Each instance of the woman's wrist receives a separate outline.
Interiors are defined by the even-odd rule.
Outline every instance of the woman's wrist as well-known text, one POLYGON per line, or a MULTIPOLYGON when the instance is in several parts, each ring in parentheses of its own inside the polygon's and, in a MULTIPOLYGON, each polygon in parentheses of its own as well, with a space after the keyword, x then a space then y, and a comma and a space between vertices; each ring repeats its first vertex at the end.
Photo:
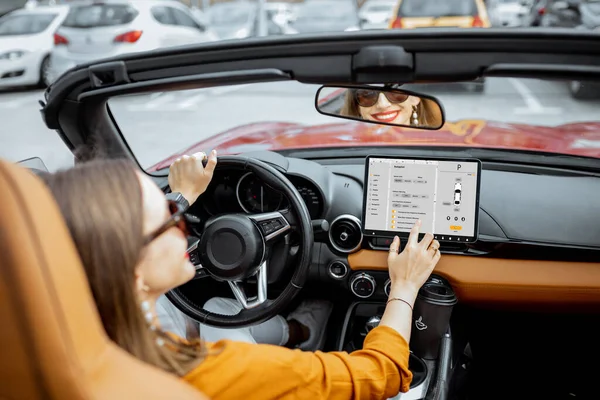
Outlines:
POLYGON ((190 191, 178 189, 179 188, 171 188, 172 192, 179 192, 188 202, 191 205, 196 201, 199 196, 194 196, 190 191))
POLYGON ((419 289, 416 285, 408 282, 395 282, 391 285, 388 299, 399 298, 404 300, 408 302, 413 305, 416 299, 419 289))

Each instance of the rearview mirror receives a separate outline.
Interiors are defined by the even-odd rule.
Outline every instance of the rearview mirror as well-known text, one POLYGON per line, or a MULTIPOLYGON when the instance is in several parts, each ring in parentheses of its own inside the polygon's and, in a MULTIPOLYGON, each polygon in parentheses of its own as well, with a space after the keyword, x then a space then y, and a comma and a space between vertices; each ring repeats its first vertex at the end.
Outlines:
POLYGON ((405 90, 371 86, 322 86, 316 93, 315 106, 320 114, 372 123, 421 129, 434 130, 440 129, 444 125, 445 119, 442 105, 436 98, 429 96, 405 90))

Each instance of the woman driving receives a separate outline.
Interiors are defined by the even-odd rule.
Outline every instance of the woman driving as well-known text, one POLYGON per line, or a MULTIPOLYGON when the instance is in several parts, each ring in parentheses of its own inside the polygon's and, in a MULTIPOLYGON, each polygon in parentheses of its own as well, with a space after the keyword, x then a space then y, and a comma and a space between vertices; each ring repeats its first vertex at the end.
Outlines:
POLYGON ((430 99, 413 96, 399 90, 386 91, 374 89, 347 89, 343 105, 340 111, 341 115, 356 117, 365 120, 388 124, 407 126, 417 128, 422 127, 439 128, 442 120, 439 106, 430 99))
MULTIPOLYGON (((317 399, 386 399, 408 390, 412 376, 408 366, 412 308, 419 288, 424 284, 440 258, 439 243, 428 233, 418 242, 420 223, 414 225, 404 250, 399 254, 400 242, 396 237, 389 249, 388 262, 391 283, 390 295, 380 324, 367 335, 362 349, 349 354, 345 352, 312 352, 288 349, 284 347, 225 340, 204 343, 199 340, 186 340, 165 332, 156 316, 156 302, 164 293, 189 281, 194 275, 194 268, 187 256, 187 228, 182 208, 172 201, 168 201, 153 181, 128 160, 103 160, 79 164, 72 169, 60 171, 45 178, 63 214, 84 266, 104 326, 110 338, 127 351, 142 360, 179 376, 213 399, 259 399, 292 398, 317 399)), ((212 175, 212 168, 202 169, 200 188, 205 189, 212 175)))

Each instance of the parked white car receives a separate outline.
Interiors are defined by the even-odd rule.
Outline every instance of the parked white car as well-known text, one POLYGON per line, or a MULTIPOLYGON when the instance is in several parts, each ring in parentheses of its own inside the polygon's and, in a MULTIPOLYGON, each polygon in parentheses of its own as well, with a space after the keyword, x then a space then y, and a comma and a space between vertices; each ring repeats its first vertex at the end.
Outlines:
POLYGON ((176 1, 164 0, 146 1, 106 0, 100 3, 90 1, 72 4, 69 14, 54 36, 54 49, 52 53, 49 71, 49 78, 52 82, 69 69, 79 64, 128 53, 152 50, 159 48, 177 46, 218 40, 217 36, 193 14, 190 8, 176 1))
POLYGON ((387 29, 395 8, 397 1, 383 0, 367 0, 359 10, 359 14, 361 29, 387 29))
POLYGON ((525 20, 530 12, 531 6, 528 2, 528 0, 492 0, 488 3, 489 7, 490 21, 493 27, 515 27, 524 26, 525 20))
POLYGON ((49 57, 54 45, 53 35, 68 13, 68 6, 40 6, 34 8, 20 9, 7 14, 0 18, 0 87, 6 87, 36 85, 46 85, 49 62, 49 57))

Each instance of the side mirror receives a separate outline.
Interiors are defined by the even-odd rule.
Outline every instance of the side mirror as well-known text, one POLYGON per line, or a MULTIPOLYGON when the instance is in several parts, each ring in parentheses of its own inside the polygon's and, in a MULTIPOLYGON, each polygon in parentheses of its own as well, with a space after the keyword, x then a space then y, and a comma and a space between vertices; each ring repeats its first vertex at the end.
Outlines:
POLYGON ((445 119, 443 108, 439 100, 434 97, 400 89, 394 89, 385 87, 367 86, 323 86, 316 92, 315 105, 318 112, 325 115, 371 123, 429 130, 438 130, 444 125, 445 119))

